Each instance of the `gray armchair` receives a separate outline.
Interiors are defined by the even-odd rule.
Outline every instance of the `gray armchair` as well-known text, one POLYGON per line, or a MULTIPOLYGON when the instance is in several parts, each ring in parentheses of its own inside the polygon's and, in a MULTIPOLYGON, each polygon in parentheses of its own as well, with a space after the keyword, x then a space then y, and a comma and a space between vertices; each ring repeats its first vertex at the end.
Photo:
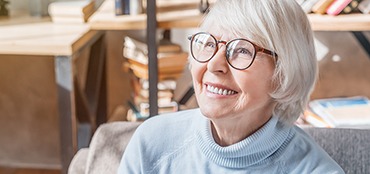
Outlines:
MULTIPOLYGON (((89 148, 80 149, 74 157, 69 168, 69 174, 102 174, 116 174, 120 160, 125 148, 133 133, 139 125, 141 123, 133 122, 115 122, 105 124, 99 127, 95 133, 91 142, 89 148)), ((319 145, 323 147, 332 158, 337 161, 339 165, 343 168, 346 173, 351 174, 370 174, 370 130, 352 129, 326 128, 320 128, 304 127, 303 129, 315 139, 319 145)))

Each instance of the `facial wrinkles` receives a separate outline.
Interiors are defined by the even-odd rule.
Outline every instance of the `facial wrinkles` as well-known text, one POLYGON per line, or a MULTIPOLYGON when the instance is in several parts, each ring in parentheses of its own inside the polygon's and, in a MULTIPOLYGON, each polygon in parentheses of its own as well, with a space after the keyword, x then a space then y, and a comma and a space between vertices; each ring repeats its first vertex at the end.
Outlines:
POLYGON ((236 103, 234 107, 236 111, 237 110, 242 110, 245 105, 247 102, 247 97, 248 99, 247 95, 241 94, 236 103))

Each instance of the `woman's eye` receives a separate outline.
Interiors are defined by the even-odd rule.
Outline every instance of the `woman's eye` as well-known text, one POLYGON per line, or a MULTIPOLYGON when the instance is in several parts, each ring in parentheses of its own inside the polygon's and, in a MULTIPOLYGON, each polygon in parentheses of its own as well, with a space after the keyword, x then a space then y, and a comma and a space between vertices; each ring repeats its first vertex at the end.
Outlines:
POLYGON ((239 48, 234 51, 234 52, 238 54, 244 54, 250 56, 252 55, 252 52, 245 48, 239 48))
POLYGON ((215 43, 211 42, 207 42, 205 45, 205 47, 215 48, 215 43))

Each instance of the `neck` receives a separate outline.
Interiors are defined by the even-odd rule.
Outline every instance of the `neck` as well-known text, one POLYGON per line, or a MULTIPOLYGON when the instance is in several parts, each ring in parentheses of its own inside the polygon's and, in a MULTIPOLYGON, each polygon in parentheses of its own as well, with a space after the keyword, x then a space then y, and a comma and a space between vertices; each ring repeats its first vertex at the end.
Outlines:
POLYGON ((251 135, 259 129, 271 118, 272 114, 272 112, 267 112, 267 114, 256 116, 251 117, 246 115, 239 117, 231 118, 215 119, 211 120, 211 128, 213 137, 216 143, 220 145, 221 146, 228 146, 236 143, 241 141, 251 135), (252 119, 255 118, 257 119, 252 119))

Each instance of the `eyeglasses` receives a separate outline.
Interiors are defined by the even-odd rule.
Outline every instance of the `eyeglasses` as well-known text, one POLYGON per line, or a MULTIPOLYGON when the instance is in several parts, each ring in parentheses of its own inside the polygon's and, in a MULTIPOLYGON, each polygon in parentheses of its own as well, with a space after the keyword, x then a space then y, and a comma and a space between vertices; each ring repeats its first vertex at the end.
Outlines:
POLYGON ((261 47, 255 44, 248 40, 242 38, 234 39, 228 42, 220 40, 218 40, 212 35, 208 33, 204 32, 200 32, 190 36, 189 35, 191 53, 192 57, 197 61, 201 63, 205 63, 212 59, 218 50, 218 44, 222 43, 226 45, 226 59, 229 65, 234 68, 238 70, 244 70, 250 67, 254 61, 257 53, 262 52, 267 54, 272 55, 273 58, 277 59, 277 54, 274 52, 261 47))

